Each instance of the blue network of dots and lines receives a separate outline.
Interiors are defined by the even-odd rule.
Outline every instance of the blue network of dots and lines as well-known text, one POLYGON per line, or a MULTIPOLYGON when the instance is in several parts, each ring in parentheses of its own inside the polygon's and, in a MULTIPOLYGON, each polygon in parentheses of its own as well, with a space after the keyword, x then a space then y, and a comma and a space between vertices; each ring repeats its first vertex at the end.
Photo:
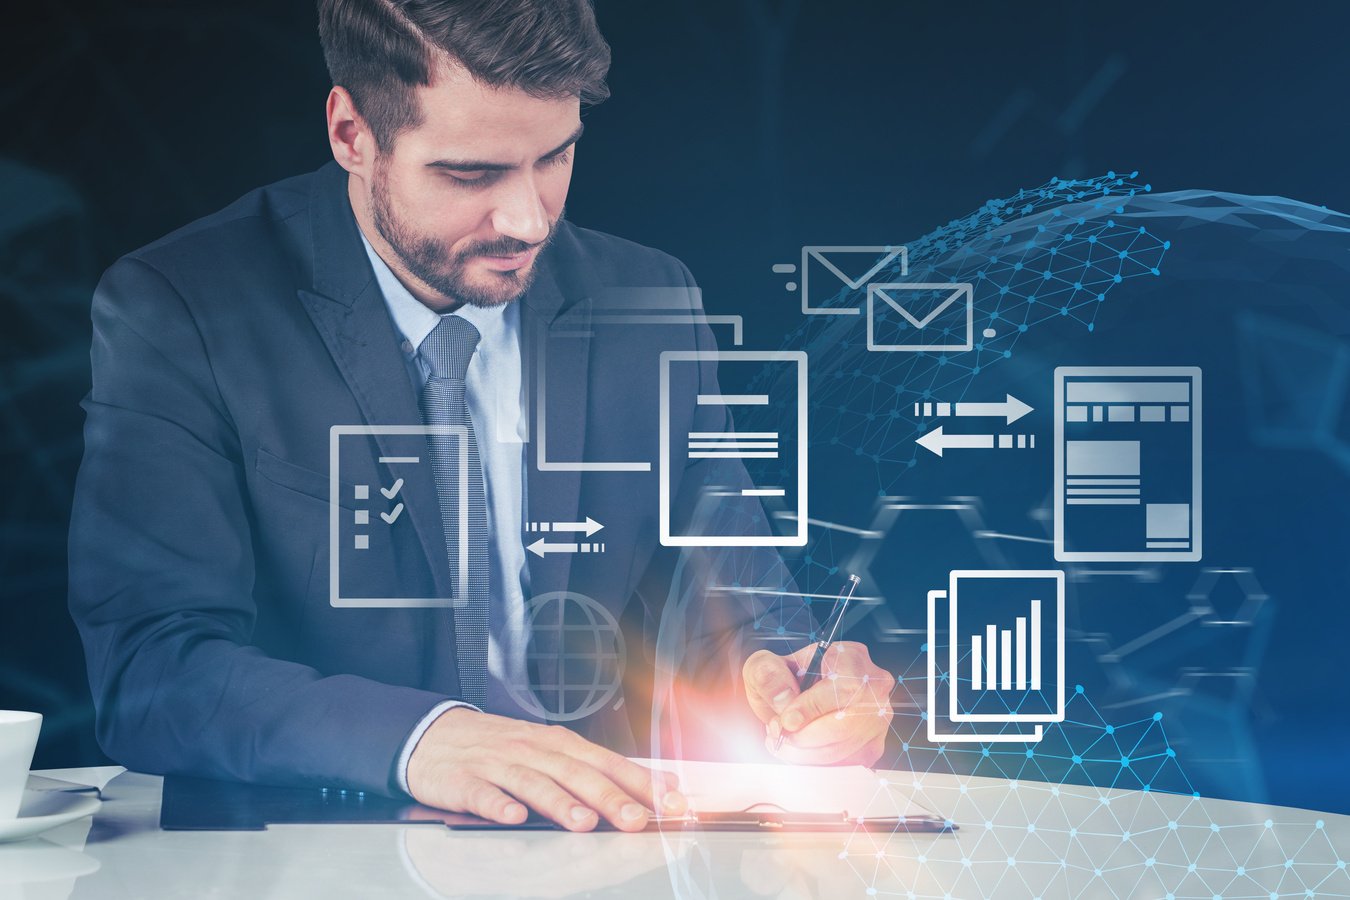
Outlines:
MULTIPOLYGON (((907 274, 899 257, 874 276, 871 282, 970 283, 973 289, 973 350, 957 353, 868 351, 862 316, 807 316, 784 340, 784 348, 806 350, 810 359, 811 444, 840 446, 875 464, 878 496, 893 493, 905 471, 915 465, 921 448, 914 442, 937 423, 916 413, 915 404, 938 399, 949 403, 964 400, 978 376, 1013 356, 1026 333, 1052 323, 1071 323, 1091 333, 1100 308, 1115 287, 1133 278, 1158 276, 1170 244, 1144 227, 1120 224, 1112 215, 1124 214, 1132 198, 1152 187, 1136 181, 1137 171, 1125 176, 1110 172, 1095 178, 1067 180, 1056 178, 1039 187, 989 201, 974 212, 907 243, 907 274)), ((824 307, 861 309, 866 303, 866 286, 854 291, 844 286, 824 307)), ((784 411, 771 407, 746 417, 745 427, 763 425, 784 411)))
POLYGON ((1124 723, 1110 723, 1079 685, 1068 696, 1065 721, 1046 727, 1043 739, 1035 744, 930 744, 925 740, 927 716, 920 699, 927 693, 927 671, 920 661, 898 676, 893 730, 902 741, 899 759, 887 759, 886 766, 906 772, 905 776, 882 776, 879 790, 901 792, 923 803, 931 790, 944 816, 961 827, 955 835, 915 836, 906 842, 888 842, 889 834, 857 829, 837 855, 854 869, 862 895, 906 897, 1069 896, 1203 898, 1347 897, 1350 892, 1346 861, 1321 820, 1281 820, 1278 811, 1217 816, 1191 784, 1167 735, 1162 712, 1124 723), (1006 786, 996 790, 970 776, 995 776, 1006 786), (956 774, 959 784, 953 800, 950 782, 928 776, 956 774), (1015 815, 998 814, 1008 802, 1015 806, 1015 815))

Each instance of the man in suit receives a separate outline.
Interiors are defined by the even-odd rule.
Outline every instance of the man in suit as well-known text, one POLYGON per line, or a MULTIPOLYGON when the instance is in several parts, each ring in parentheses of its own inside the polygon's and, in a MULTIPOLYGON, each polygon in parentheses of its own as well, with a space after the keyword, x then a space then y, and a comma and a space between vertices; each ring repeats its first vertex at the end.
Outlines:
MULTIPOLYGON (((714 347, 685 267, 662 253, 572 225, 562 217, 584 104, 604 97, 608 54, 587 0, 320 0, 320 33, 334 85, 326 109, 333 164, 267 187, 116 262, 94 295, 93 380, 71 534, 71 608, 85 643, 103 747, 132 768, 273 783, 330 784, 409 795, 426 804, 515 823, 534 810, 572 829, 644 827, 651 812, 685 808, 674 781, 626 760, 642 698, 630 687, 628 710, 604 709, 567 729, 543 724, 510 685, 542 676, 529 626, 526 598, 568 593, 592 598, 628 630, 659 620, 668 593, 696 599, 681 618, 690 684, 733 689, 783 758, 807 763, 875 762, 888 732, 890 679, 858 644, 841 644, 825 663, 837 679, 801 693, 795 673, 809 660, 812 625, 775 553, 761 549, 680 559, 656 541, 657 476, 649 471, 587 472, 539 465, 546 412, 550 458, 656 458, 656 419, 633 414, 654 407, 659 351, 714 347), (454 598, 446 605, 339 605, 329 589, 329 502, 339 516, 375 482, 390 499, 382 537, 349 572, 356 595, 454 598), (638 327, 617 335, 592 327, 595 299, 611 289, 684 288, 686 325, 657 339, 638 327), (395 470, 392 439, 379 437, 329 473, 330 428, 345 424, 424 427, 426 466, 395 470), (604 554, 528 556, 523 523, 578 521, 592 515, 606 525, 604 554), (781 591, 699 602, 711 584, 768 585, 781 591), (768 620, 792 643, 779 655, 750 642, 768 620), (557 334, 586 336, 541 360, 535 351, 557 334)), ((670 421, 674 432, 729 430, 725 411, 694 400, 716 389, 716 367, 707 363, 671 384, 670 421)), ((700 460, 670 478, 675 519, 691 521, 708 487, 750 484, 740 461, 700 460)), ((759 509, 742 528, 768 531, 759 509)))

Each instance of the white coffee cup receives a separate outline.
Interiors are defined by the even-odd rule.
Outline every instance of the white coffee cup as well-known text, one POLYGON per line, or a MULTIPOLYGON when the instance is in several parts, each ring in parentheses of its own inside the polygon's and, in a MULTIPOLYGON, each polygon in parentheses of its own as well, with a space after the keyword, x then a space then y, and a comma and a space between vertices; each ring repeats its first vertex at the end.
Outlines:
POLYGON ((0 821, 15 819, 20 809, 23 793, 36 747, 42 720, 41 714, 31 712, 0 710, 0 821))

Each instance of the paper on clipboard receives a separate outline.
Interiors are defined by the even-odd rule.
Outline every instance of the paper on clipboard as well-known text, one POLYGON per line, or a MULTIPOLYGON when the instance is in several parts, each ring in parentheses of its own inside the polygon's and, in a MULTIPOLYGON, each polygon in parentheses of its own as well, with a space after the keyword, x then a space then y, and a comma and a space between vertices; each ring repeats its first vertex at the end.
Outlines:
POLYGON ((802 814, 835 814, 846 812, 849 817, 933 817, 935 813, 915 803, 910 788, 894 779, 860 766, 840 766, 836 767, 674 760, 634 759, 641 765, 673 773, 679 778, 681 791, 689 801, 691 812, 698 813, 738 812, 767 806, 802 814))

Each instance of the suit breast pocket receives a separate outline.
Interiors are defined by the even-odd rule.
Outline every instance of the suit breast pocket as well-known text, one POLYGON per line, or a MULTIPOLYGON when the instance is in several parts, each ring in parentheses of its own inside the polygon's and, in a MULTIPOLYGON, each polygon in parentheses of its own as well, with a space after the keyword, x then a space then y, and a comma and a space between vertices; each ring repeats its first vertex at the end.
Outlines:
POLYGON ((385 502, 388 494, 381 496, 379 481, 363 485, 339 479, 334 498, 328 476, 258 448, 252 489, 255 531, 254 547, 260 578, 266 575, 307 597, 307 605, 361 606, 361 599, 370 599, 373 607, 383 606, 385 598, 418 598, 438 596, 420 544, 401 496, 385 502), (380 508, 393 503, 392 509, 380 508))
MULTIPOLYGON (((255 591, 263 593, 279 592, 287 605, 300 602, 313 593, 312 574, 320 565, 320 558, 327 559, 330 522, 330 488, 328 475, 284 459, 260 447, 249 479, 257 579, 255 591)), ((351 488, 338 484, 338 515, 353 515, 342 507, 350 503, 351 488)))
MULTIPOLYGON (((330 503, 332 486, 328 475, 285 460, 260 446, 256 452, 255 471, 263 480, 288 491, 310 497, 326 505, 330 503)), ((350 509, 357 509, 354 499, 354 486, 340 482, 337 486, 337 504, 350 509)))

